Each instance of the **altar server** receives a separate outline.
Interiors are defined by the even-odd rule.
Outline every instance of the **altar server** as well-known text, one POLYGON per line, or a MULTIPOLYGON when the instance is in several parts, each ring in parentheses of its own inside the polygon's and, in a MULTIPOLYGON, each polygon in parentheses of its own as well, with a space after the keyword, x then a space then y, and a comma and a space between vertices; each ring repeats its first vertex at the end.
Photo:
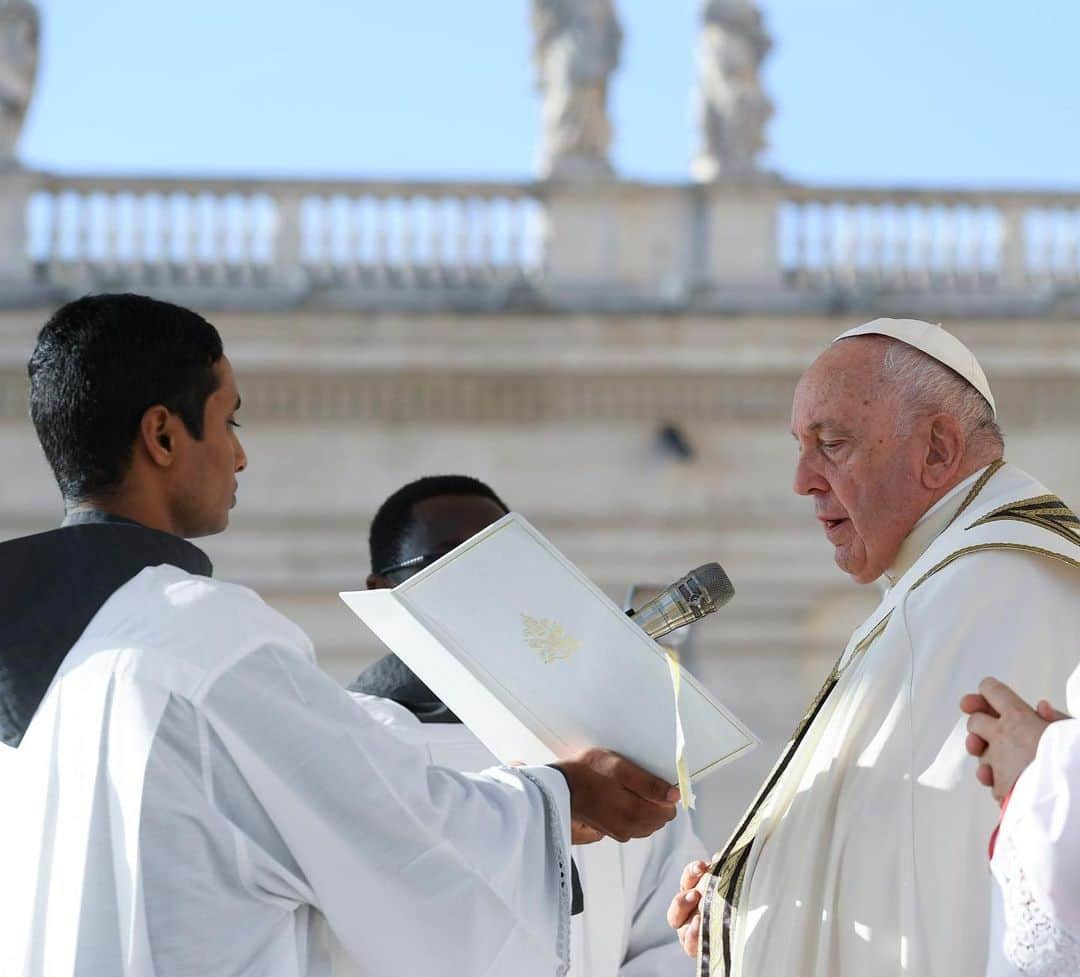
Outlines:
POLYGON ((425 751, 393 737, 315 666, 308 637, 245 588, 214 581, 207 556, 184 539, 223 531, 247 460, 236 434, 240 394, 216 330, 189 311, 138 296, 96 296, 65 305, 43 328, 30 362, 30 413, 69 510, 63 528, 0 545, 0 973, 7 977, 323 977, 333 972, 329 947, 342 948, 368 975, 552 975, 566 971, 569 943, 569 816, 622 838, 647 834, 673 817, 675 790, 607 751, 593 750, 553 768, 496 769, 472 777, 429 765, 425 751))
MULTIPOLYGON (((583 912, 571 920, 571 977, 665 977, 688 967, 675 935, 667 925, 665 915, 671 893, 678 885, 683 864, 704 854, 703 844, 695 837, 688 813, 682 811, 676 820, 649 838, 620 845, 609 839, 573 847, 573 860, 579 870, 583 892, 583 912)), ((366 583, 370 589, 396 586, 509 512, 493 489, 476 479, 460 476, 437 476, 418 479, 395 492, 382 504, 371 525, 369 550, 372 572, 366 583)), ((407 742, 424 745, 433 761, 462 770, 479 770, 497 762, 475 736, 401 660, 390 653, 367 668, 351 686, 361 704, 407 742)), ((574 831, 588 837, 580 825, 574 831)))
MULTIPOLYGON (((810 498, 840 567, 859 583, 881 582, 881 602, 852 638, 741 824, 699 883, 703 893, 678 895, 669 914, 706 977, 897 977, 984 977, 992 882, 985 866, 985 839, 995 819, 965 765, 965 730, 955 702, 990 671, 1029 696, 1062 685, 1075 664, 1075 637, 1080 631, 1080 544, 1071 511, 1047 487, 1005 460, 991 387, 971 351, 939 326, 908 320, 876 320, 842 334, 801 377, 795 396, 791 426, 799 449, 794 489, 810 498)), ((686 885, 697 883, 699 871, 689 868, 686 885)))
POLYGON ((996 884, 987 977, 1076 977, 1080 969, 1080 717, 1080 673, 1078 668, 1070 679, 1066 691, 1067 713, 1060 712, 1044 699, 1033 708, 1006 685, 990 677, 981 682, 979 692, 965 696, 961 706, 969 715, 968 751, 980 758, 978 777, 1001 804, 1001 819, 990 843, 991 865, 996 884))

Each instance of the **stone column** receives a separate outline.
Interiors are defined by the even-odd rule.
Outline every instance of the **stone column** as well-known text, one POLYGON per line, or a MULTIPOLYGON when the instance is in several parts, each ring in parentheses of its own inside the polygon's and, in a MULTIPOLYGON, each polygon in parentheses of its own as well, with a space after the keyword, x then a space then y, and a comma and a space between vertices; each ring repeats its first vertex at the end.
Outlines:
POLYGON ((598 183, 556 182, 546 187, 543 195, 545 227, 545 288, 548 300, 557 305, 587 304, 591 308, 615 307, 624 308, 633 303, 677 303, 684 300, 697 274, 694 267, 694 226, 699 208, 697 189, 680 186, 658 187, 612 180, 598 183))
POLYGON ((542 136, 538 164, 539 177, 566 180, 593 180, 610 176, 612 172, 609 156, 612 133, 608 110, 609 81, 619 62, 622 37, 612 0, 532 0, 532 16, 535 40, 534 55, 538 88, 542 95, 542 136))
POLYGON ((748 306, 763 299, 775 300, 782 284, 777 252, 777 213, 782 197, 775 186, 764 182, 754 185, 718 181, 700 189, 703 201, 700 211, 702 248, 699 285, 716 298, 728 297, 748 306))
POLYGON ((695 98, 695 112, 699 129, 699 147, 691 166, 692 176, 701 182, 753 179, 761 175, 755 159, 766 144, 765 127, 773 112, 772 103, 763 91, 760 80, 761 65, 772 43, 765 29, 761 14, 752 0, 703 0, 701 31, 697 47, 698 82, 695 98))

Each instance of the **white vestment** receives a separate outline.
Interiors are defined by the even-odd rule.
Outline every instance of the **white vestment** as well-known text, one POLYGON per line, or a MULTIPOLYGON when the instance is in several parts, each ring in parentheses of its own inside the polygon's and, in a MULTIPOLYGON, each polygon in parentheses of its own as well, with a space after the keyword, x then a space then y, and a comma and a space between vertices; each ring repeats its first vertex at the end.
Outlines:
MULTIPOLYGON (((1080 973, 1080 718, 1050 724, 1041 738, 1035 759, 1020 776, 1009 799, 997 837, 991 865, 997 884, 987 977, 1011 977, 1020 973, 1032 977, 1074 977, 1080 973)), ((1067 701, 1069 714, 1080 717, 1080 672, 1079 668, 1068 682, 1067 701)), ((1071 639, 1074 663, 1080 655, 1080 634, 1071 639)))
MULTIPOLYGON (((688 812, 681 811, 675 821, 646 839, 636 839, 621 845, 610 839, 572 849, 584 893, 584 912, 571 918, 570 977, 663 977, 689 971, 691 966, 665 916, 671 898, 678 892, 682 870, 687 863, 706 857, 704 847, 693 831, 688 812)), ((355 693, 356 701, 408 743, 420 744, 429 751, 431 762, 464 771, 484 768, 497 761, 465 726, 459 723, 423 723, 405 707, 387 699, 355 693)))
POLYGON ((834 673, 836 681, 781 762, 741 830, 744 843, 739 859, 720 857, 709 872, 700 966, 709 973, 761 977, 984 977, 991 893, 985 846, 996 815, 973 775, 974 761, 965 753, 965 720, 957 704, 986 675, 996 675, 1028 699, 1062 686, 1075 664, 1080 621, 1080 539, 1053 521, 1062 504, 1030 476, 1007 464, 991 467, 960 486, 926 514, 902 547, 879 606, 853 636, 834 673), (724 926, 725 895, 734 908, 724 926))
POLYGON ((425 751, 396 739, 315 666, 308 637, 250 591, 164 565, 146 568, 106 600, 68 653, 17 749, 0 746, 0 976, 13 977, 325 977, 333 973, 332 949, 346 953, 366 977, 494 975, 552 977, 566 965, 569 939, 569 797, 562 775, 552 768, 500 769, 473 776, 430 766, 425 751))

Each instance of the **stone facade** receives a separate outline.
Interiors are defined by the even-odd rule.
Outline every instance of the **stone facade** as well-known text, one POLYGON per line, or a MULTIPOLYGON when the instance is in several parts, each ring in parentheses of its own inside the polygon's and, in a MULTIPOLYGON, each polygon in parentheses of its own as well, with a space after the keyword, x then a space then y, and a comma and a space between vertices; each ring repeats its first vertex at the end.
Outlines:
POLYGON ((61 518, 61 504, 27 419, 25 366, 37 330, 56 304, 87 291, 138 290, 197 308, 219 326, 242 387, 244 439, 250 459, 229 533, 204 542, 221 576, 250 585, 311 633, 324 668, 344 682, 382 651, 335 595, 363 585, 368 522, 386 494, 423 473, 467 473, 487 480, 618 601, 632 584, 664 585, 703 561, 719 560, 736 583, 735 601, 696 628, 684 654, 689 667, 763 737, 763 748, 701 784, 698 826, 708 844, 719 846, 875 595, 838 572, 806 501, 793 495, 789 402, 800 371, 844 328, 881 314, 942 320, 975 350, 991 379, 1008 439, 1007 455, 1074 503, 1080 502, 1080 457, 1073 428, 1080 411, 1080 196, 1054 193, 807 187, 751 173, 769 110, 757 87, 757 69, 769 43, 748 0, 703 3, 704 136, 702 182, 644 184, 613 178, 607 158, 606 86, 620 54, 614 3, 536 0, 537 54, 548 127, 541 182, 337 181, 52 176, 5 163, 30 95, 36 23, 29 0, 0 0, 0 89, 5 128, 0 144, 0 539, 51 527, 61 518))
MULTIPOLYGON (((465 472, 488 480, 618 601, 632 583, 665 583, 706 559, 726 566, 738 590, 733 603, 697 628, 687 653, 688 665, 766 740, 755 755, 702 783, 702 832, 714 846, 773 758, 855 623, 875 599, 836 570, 807 503, 790 492, 794 453, 788 428, 790 397, 800 371, 829 340, 854 320, 851 316, 765 315, 338 313, 211 312, 237 369, 244 401, 241 432, 250 457, 229 533, 204 541, 222 576, 249 584, 313 635, 323 666, 344 682, 381 649, 336 598, 336 591, 360 587, 366 574, 366 527, 378 503, 404 481, 429 472, 465 472), (668 423, 678 425, 693 455, 684 459, 666 449, 657 433, 668 423)), ((1080 452, 1063 451, 1080 401, 1080 341, 1074 321, 1049 319, 1006 321, 971 318, 949 323, 979 353, 991 378, 1009 440, 1008 455, 1072 499, 1080 499, 1080 452)), ((0 313, 0 453, 6 468, 0 487, 0 537, 52 526, 60 516, 59 502, 25 416, 24 362, 47 307, 0 313)))

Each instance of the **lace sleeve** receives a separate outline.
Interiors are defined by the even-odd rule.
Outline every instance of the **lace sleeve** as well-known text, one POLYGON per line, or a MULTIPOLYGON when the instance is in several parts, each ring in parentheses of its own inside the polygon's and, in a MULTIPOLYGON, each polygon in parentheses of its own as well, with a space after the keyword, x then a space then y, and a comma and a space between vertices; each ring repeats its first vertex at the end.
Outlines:
POLYGON ((1044 909, 1028 884, 1015 847, 1006 831, 998 837, 993 862, 994 873, 1001 888, 1005 923, 1003 953, 1010 963, 1028 977, 1076 977, 1080 972, 1080 942, 1058 924, 1044 909))

